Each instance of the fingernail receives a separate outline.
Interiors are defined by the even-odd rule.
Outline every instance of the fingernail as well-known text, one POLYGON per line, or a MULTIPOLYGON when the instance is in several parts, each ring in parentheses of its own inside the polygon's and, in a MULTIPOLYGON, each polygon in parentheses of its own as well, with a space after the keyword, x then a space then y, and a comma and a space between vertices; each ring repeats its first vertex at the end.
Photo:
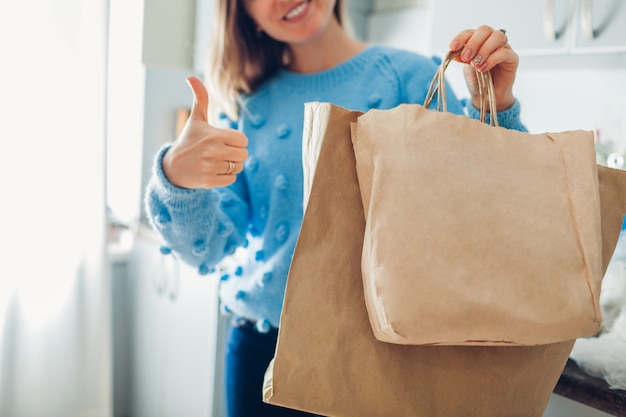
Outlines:
POLYGON ((482 59, 483 59, 481 55, 476 55, 472 61, 472 65, 476 67, 477 66, 481 63, 482 59))
POLYGON ((452 51, 456 51, 459 48, 460 44, 459 42, 455 40, 450 44, 450 48, 452 51))
POLYGON ((461 57, 463 61, 468 62, 469 62, 470 59, 472 55, 472 53, 471 49, 467 48, 463 51, 463 52, 461 57))
POLYGON ((477 69, 481 72, 485 72, 487 68, 487 62, 483 62, 477 69))

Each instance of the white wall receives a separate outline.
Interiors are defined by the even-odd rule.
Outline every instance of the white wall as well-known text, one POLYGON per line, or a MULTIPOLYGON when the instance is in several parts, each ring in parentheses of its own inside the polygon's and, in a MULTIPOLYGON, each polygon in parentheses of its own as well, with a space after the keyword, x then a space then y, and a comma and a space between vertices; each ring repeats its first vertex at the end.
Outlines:
POLYGON ((524 106, 524 119, 531 131, 553 131, 577 129, 600 130, 600 141, 614 141, 622 153, 626 147, 626 104, 624 100, 626 93, 626 68, 590 68, 526 69, 522 63, 516 85, 515 93, 524 106))
POLYGON ((196 6, 196 0, 144 0, 144 36, 143 61, 146 65, 176 68, 192 68, 194 56, 194 46, 196 6))
POLYGON ((403 9, 394 9, 372 13, 369 18, 368 27, 369 42, 394 46, 418 52, 426 55, 430 55, 431 25, 432 20, 431 17, 430 8, 426 6, 417 6, 403 9))

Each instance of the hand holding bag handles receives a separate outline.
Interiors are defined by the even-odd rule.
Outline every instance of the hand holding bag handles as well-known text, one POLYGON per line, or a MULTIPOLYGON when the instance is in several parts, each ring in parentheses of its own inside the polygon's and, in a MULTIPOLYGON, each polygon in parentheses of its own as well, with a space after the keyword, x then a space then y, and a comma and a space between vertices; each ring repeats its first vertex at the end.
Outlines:
MULTIPOLYGON (((424 107, 429 108, 436 94, 437 97, 437 110, 447 112, 447 102, 445 80, 445 71, 454 58, 460 55, 462 50, 458 51, 449 51, 447 55, 438 69, 430 85, 425 98, 424 107)), ((480 121, 486 124, 486 116, 488 111, 491 110, 492 117, 490 119, 490 125, 494 126, 498 126, 496 110, 496 100, 494 90, 494 86, 491 72, 482 72, 475 70, 480 99, 480 121)))

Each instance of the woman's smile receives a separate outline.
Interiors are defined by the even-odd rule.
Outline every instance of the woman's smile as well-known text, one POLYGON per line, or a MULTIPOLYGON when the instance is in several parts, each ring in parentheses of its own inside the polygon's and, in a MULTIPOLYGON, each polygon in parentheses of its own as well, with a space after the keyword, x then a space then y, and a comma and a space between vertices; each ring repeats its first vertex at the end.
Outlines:
POLYGON ((291 22, 296 22, 302 19, 306 14, 309 8, 310 4, 310 0, 305 0, 295 5, 287 12, 283 18, 283 20, 291 22))

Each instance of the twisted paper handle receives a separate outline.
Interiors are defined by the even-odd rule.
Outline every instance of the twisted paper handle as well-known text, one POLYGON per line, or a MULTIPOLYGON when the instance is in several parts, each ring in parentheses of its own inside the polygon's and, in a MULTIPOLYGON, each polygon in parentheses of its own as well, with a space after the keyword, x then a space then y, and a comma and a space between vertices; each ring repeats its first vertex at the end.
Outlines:
MULTIPOLYGON (((481 72, 475 69, 477 77, 480 100, 480 121, 486 123, 487 110, 489 109, 491 114, 490 121, 490 125, 494 126, 498 126, 496 107, 496 103, 493 80, 490 72, 481 72)), ((423 107, 429 107, 434 98, 437 93, 437 111, 447 111, 447 105, 445 81, 444 75, 448 66, 456 56, 460 55, 461 50, 457 51, 449 51, 439 67, 429 87, 423 107)))

